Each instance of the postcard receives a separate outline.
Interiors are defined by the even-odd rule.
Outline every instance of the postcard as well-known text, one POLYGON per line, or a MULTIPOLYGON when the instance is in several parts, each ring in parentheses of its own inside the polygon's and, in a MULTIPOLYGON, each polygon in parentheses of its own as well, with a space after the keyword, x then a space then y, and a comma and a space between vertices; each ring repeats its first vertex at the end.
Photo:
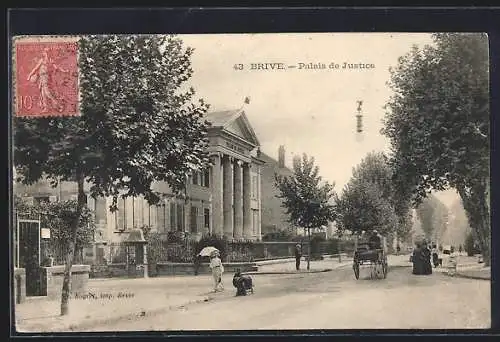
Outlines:
POLYGON ((491 272, 489 78, 488 36, 480 33, 321 33, 135 35, 15 36, 12 40, 12 78, 13 224, 11 228, 14 278, 12 286, 16 331, 33 333, 78 332, 342 329, 481 329, 491 327, 491 272))

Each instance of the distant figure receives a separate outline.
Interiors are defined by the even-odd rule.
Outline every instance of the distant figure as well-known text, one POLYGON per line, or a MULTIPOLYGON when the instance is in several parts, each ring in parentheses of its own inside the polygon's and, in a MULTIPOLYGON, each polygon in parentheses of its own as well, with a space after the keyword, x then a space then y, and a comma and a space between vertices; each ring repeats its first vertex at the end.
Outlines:
POLYGON ((195 276, 199 274, 199 269, 201 265, 201 258, 203 258, 199 255, 196 255, 194 259, 194 274, 195 276))
POLYGON ((432 259, 434 267, 435 267, 439 266, 440 262, 439 261, 438 251, 435 244, 433 246, 432 244, 432 249, 431 251, 432 255, 432 259))
POLYGON ((419 275, 423 273, 422 270, 421 248, 421 243, 416 243, 416 245, 413 251, 412 259, 413 265, 413 269, 412 273, 415 275, 419 275))
POLYGON ((236 296, 245 296, 247 295, 247 291, 250 291, 253 295, 253 281, 251 277, 247 275, 241 275, 241 273, 239 269, 237 269, 233 277, 233 286, 237 289, 236 296))
POLYGON ((425 241, 422 245, 421 251, 422 269, 422 274, 424 275, 428 275, 432 274, 431 255, 431 251, 430 251, 426 242, 425 241))
POLYGON ((219 252, 215 251, 211 256, 210 267, 212 271, 212 274, 214 282, 214 292, 217 292, 220 288, 220 290, 224 290, 223 282, 222 281, 222 277, 224 270, 224 268, 221 260, 219 256, 219 252))
POLYGON ((296 244, 295 249, 296 268, 297 271, 300 270, 300 265, 302 254, 302 249, 300 244, 296 244))
POLYGON ((396 248, 397 255, 399 255, 401 250, 400 245, 399 247, 399 243, 396 248))

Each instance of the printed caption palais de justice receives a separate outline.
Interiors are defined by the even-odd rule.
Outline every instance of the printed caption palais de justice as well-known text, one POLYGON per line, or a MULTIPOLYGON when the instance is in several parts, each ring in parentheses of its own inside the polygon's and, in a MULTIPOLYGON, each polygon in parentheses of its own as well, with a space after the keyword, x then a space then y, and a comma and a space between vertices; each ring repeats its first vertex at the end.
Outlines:
POLYGON ((375 64, 371 63, 363 63, 359 62, 355 63, 349 62, 329 62, 325 63, 321 62, 300 62, 295 64, 291 64, 279 62, 263 62, 261 63, 250 63, 244 64, 240 63, 234 64, 233 69, 239 71, 245 70, 256 71, 274 71, 297 70, 340 70, 366 70, 375 69, 375 64))

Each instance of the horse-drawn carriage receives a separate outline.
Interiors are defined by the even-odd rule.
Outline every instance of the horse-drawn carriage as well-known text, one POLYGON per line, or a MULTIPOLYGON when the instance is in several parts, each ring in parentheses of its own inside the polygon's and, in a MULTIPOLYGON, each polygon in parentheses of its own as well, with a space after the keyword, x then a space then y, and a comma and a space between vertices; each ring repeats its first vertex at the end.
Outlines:
POLYGON ((370 278, 386 278, 388 270, 387 256, 385 252, 385 246, 374 246, 369 242, 362 242, 358 243, 357 247, 354 253, 353 262, 353 268, 356 279, 359 279, 360 271, 361 266, 370 266, 370 278))

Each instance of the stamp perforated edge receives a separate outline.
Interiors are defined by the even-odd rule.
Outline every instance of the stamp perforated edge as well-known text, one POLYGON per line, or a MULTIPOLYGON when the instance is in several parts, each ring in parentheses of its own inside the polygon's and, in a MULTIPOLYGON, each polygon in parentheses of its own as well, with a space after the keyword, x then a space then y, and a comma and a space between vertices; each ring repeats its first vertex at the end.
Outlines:
MULTIPOLYGON (((29 118, 34 119, 38 118, 61 117, 74 117, 81 116, 81 103, 80 80, 80 73, 78 70, 77 87, 78 108, 76 114, 70 114, 51 112, 34 115, 19 115, 17 112, 17 94, 18 90, 17 85, 17 81, 16 48, 18 43, 56 42, 74 42, 78 43, 82 36, 72 35, 21 35, 12 37, 12 44, 11 48, 12 58, 11 81, 12 79, 11 90, 11 106, 12 118, 29 118)), ((77 68, 79 68, 80 51, 77 48, 77 68)))

